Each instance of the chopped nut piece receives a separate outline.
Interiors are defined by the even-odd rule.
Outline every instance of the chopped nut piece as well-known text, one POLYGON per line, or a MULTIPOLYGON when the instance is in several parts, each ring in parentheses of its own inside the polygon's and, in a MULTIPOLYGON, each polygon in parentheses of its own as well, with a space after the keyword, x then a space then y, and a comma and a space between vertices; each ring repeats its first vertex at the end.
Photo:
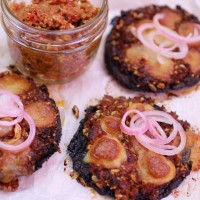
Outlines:
POLYGON ((14 129, 14 133, 15 133, 13 138, 12 139, 7 141, 6 143, 9 144, 13 144, 17 142, 21 137, 22 131, 21 126, 18 124, 16 124, 14 129))
POLYGON ((148 84, 149 88, 154 92, 158 91, 157 90, 157 88, 152 84, 148 84))
POLYGON ((72 111, 74 115, 78 120, 79 117, 79 109, 75 104, 72 109, 72 111))
POLYGON ((160 89, 164 89, 165 88, 165 84, 164 83, 160 83, 156 86, 160 89))

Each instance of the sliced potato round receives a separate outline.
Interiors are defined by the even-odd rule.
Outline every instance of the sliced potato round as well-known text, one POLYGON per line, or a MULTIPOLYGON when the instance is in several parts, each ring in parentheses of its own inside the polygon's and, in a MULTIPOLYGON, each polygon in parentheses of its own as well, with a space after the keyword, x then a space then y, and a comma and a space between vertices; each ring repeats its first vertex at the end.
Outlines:
POLYGON ((31 84, 29 80, 22 76, 20 76, 16 74, 10 74, 0 77, 0 89, 8 90, 9 91, 19 95, 24 93, 28 91, 30 88, 31 84))
POLYGON ((47 102, 38 101, 27 105, 26 107, 25 105, 25 110, 33 119, 36 125, 36 127, 48 127, 52 126, 52 122, 53 124, 56 118, 56 114, 57 115, 55 111, 52 107, 52 105, 47 102))

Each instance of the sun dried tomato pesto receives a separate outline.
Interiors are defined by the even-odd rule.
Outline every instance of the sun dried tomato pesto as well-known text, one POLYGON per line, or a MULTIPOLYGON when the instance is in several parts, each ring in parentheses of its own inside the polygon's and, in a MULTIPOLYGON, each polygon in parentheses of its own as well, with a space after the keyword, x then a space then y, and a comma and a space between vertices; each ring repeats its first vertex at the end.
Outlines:
POLYGON ((72 29, 82 25, 86 23, 90 20, 94 18, 99 12, 99 8, 94 7, 88 0, 32 0, 32 2, 30 5, 26 5, 24 2, 16 3, 11 4, 11 8, 16 17, 27 24, 34 27, 38 28, 42 28, 48 30, 63 30, 72 29))
MULTIPOLYGON (((98 49, 102 35, 106 27, 107 21, 108 7, 107 0, 100 0, 96 2, 98 6, 94 6, 89 0, 33 0, 27 5, 24 0, 18 1, 13 1, 3 0, 3 4, 8 3, 10 10, 7 10, 12 17, 7 20, 6 21, 3 15, 3 24, 8 36, 8 45, 10 49, 10 53, 14 61, 17 68, 24 74, 35 79, 35 81, 42 83, 61 83, 71 81, 88 69, 89 65, 94 58, 98 49), (14 15, 17 20, 13 20, 13 14, 14 15)), ((2 6, 7 9, 5 5, 2 6)))

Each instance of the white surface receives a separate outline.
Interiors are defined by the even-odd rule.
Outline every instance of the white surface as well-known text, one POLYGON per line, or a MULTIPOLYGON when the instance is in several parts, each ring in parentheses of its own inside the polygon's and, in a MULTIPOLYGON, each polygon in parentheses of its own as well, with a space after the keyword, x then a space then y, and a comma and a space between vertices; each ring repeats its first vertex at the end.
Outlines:
MULTIPOLYGON (((137 95, 139 93, 132 92, 121 87, 108 74, 104 67, 103 56, 104 41, 106 33, 108 33, 110 26, 108 26, 96 58, 90 69, 82 76, 75 81, 61 86, 53 86, 49 87, 52 96, 59 100, 64 99, 65 103, 65 118, 61 146, 62 154, 56 153, 44 164, 42 168, 32 175, 28 177, 23 177, 20 182, 20 187, 18 191, 11 193, 7 193, 0 191, 0 199, 3 200, 92 200, 109 199, 96 194, 92 193, 90 189, 82 186, 65 173, 63 164, 66 157, 66 147, 76 130, 79 124, 79 122, 84 115, 84 110, 88 105, 95 104, 98 98, 102 98, 103 94, 109 94, 115 96, 124 95, 128 97, 137 95), (80 116, 78 120, 72 115, 72 110, 73 105, 78 105, 80 112, 80 116)), ((190 122, 192 126, 200 128, 200 122, 199 118, 200 112, 200 89, 193 93, 162 102, 171 110, 176 111, 181 118, 190 122)), ((154 3, 155 4, 167 4, 174 7, 177 4, 182 5, 184 8, 200 17, 200 9, 194 1, 190 0, 145 0, 109 0, 110 10, 109 18, 119 14, 120 8, 125 10, 154 3)), ((200 173, 195 172, 191 174, 182 184, 177 190, 178 197, 171 195, 164 199, 169 200, 200 200, 200 173)), ((5 34, 0 24, 0 71, 3 71, 7 65, 12 63, 7 47, 5 34)), ((156 96, 151 94, 151 96, 156 96)))

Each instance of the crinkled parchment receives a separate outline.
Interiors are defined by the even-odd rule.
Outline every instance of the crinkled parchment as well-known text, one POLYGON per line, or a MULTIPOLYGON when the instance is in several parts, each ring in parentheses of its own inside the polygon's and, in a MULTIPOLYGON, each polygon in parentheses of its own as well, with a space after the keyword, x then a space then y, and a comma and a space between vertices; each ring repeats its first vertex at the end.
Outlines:
MULTIPOLYGON (((93 192, 90 188, 86 188, 81 185, 75 180, 72 179, 69 175, 71 169, 69 166, 66 173, 64 170, 64 161, 67 156, 66 151, 66 147, 76 130, 79 124, 79 122, 84 116, 84 110, 87 106, 96 104, 98 99, 102 98, 104 94, 109 94, 115 96, 123 95, 128 97, 132 97, 142 93, 138 93, 127 90, 122 87, 109 75, 104 66, 103 56, 105 37, 111 28, 109 24, 105 33, 100 47, 95 60, 87 72, 74 81, 63 85, 50 86, 49 88, 51 96, 57 101, 61 101, 64 100, 64 107, 62 110, 63 130, 63 134, 60 146, 61 147, 62 154, 56 153, 45 163, 44 163, 42 168, 29 177, 22 177, 20 180, 20 187, 17 192, 7 193, 0 191, 0 199, 3 200, 91 200, 110 199, 107 197, 103 197, 93 192), (72 112, 72 108, 75 104, 79 108, 80 114, 79 119, 76 119, 72 112)), ((191 93, 160 102, 163 104, 170 110, 176 111, 180 118, 186 120, 195 128, 200 128, 200 88, 191 93)), ((109 19, 110 19, 119 14, 121 10, 125 10, 151 4, 169 5, 173 7, 178 4, 199 17, 200 17, 200 8, 198 5, 198 0, 146 0, 109 0, 109 8, 110 6, 109 19)), ((196 200, 200 199, 200 172, 194 172, 189 176, 188 176, 178 189, 165 199, 168 200, 196 200)), ((0 71, 4 71, 7 65, 12 64, 12 60, 9 55, 4 31, 0 24, 0 71)), ((153 97, 163 100, 163 97, 159 95, 147 94, 153 97)))

